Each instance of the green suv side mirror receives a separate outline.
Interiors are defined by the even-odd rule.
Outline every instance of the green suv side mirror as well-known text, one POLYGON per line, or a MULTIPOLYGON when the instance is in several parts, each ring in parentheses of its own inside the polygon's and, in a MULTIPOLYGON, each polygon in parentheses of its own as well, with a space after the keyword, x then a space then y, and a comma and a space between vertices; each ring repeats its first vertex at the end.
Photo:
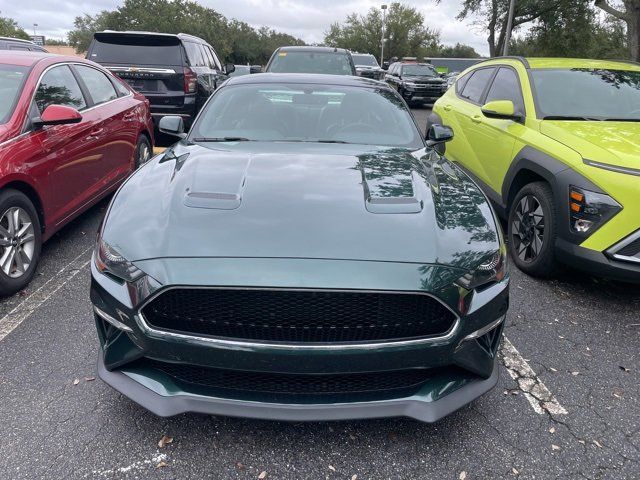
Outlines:
POLYGON ((448 126, 437 124, 432 124, 428 129, 426 135, 426 144, 430 147, 450 141, 454 137, 454 133, 452 129, 448 126))
POLYGON ((480 109, 485 117, 497 119, 505 119, 517 121, 523 117, 515 111, 515 106, 511 100, 496 100, 485 103, 480 109))

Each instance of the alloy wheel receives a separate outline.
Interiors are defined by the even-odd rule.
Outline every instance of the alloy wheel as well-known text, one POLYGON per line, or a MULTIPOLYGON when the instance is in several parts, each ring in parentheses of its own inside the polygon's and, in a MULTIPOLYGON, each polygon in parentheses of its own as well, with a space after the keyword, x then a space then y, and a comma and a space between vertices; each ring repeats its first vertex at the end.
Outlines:
POLYGON ((5 274, 12 278, 18 278, 25 274, 33 260, 36 243, 33 221, 27 211, 19 207, 11 207, 3 213, 0 219, 0 267, 5 274))
POLYGON ((524 262, 533 262, 540 254, 544 243, 545 221, 544 213, 540 203, 534 195, 525 195, 519 202, 516 208, 515 217, 512 223, 512 238, 514 249, 519 258, 524 262))
POLYGON ((138 155, 138 165, 142 165, 147 162, 150 158, 151 154, 150 149, 147 143, 146 142, 142 142, 139 148, 138 155))

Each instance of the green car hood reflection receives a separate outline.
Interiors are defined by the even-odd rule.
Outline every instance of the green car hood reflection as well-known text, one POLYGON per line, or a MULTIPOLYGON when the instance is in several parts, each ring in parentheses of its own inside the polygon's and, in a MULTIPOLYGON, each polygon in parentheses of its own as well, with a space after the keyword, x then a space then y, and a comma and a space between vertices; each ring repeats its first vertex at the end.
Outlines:
POLYGON ((198 257, 341 259, 346 260, 440 264, 467 270, 499 248, 494 217, 485 197, 467 176, 432 150, 417 150, 351 145, 281 142, 247 142, 192 144, 182 141, 148 163, 126 182, 112 201, 103 239, 131 261, 162 258, 198 257))

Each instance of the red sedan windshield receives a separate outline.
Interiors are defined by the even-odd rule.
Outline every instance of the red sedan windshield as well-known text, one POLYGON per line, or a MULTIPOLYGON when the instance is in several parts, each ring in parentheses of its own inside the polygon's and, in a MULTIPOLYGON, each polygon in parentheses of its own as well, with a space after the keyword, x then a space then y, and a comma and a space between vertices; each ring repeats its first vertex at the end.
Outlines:
POLYGON ((6 123, 9 119, 15 108, 17 99, 22 89, 25 77, 27 76, 28 68, 23 66, 7 65, 0 65, 0 124, 6 123))

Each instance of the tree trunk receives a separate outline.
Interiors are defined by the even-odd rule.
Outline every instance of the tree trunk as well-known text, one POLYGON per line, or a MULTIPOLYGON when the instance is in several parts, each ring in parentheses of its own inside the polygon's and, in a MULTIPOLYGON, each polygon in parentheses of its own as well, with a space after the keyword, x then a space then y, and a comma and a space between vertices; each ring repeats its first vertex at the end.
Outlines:
POLYGON ((631 60, 636 62, 640 62, 640 2, 635 1, 633 2, 625 2, 627 7, 626 17, 628 46, 631 60))

